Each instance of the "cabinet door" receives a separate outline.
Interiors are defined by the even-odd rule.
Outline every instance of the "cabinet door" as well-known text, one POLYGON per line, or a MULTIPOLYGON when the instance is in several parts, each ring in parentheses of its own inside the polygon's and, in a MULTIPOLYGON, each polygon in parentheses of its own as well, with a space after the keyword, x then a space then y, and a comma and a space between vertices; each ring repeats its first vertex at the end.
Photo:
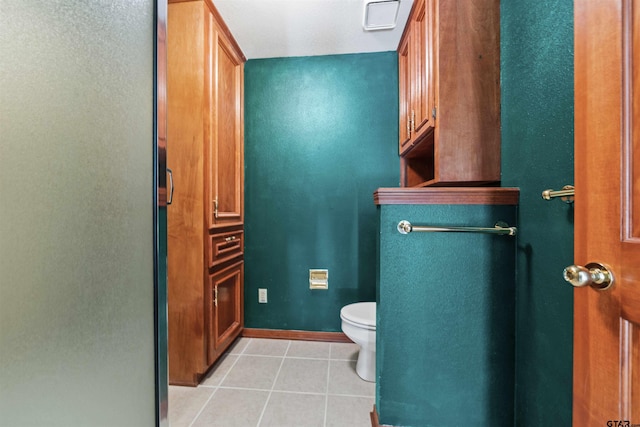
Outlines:
POLYGON ((404 153, 410 146, 411 138, 411 123, 410 119, 411 103, 411 81, 412 79, 410 69, 410 40, 411 34, 408 34, 403 41, 398 50, 399 82, 399 150, 400 154, 404 153))
POLYGON ((217 357, 238 335, 242 331, 243 321, 243 261, 239 261, 211 275, 209 283, 210 301, 211 301, 209 323, 208 363, 213 363, 217 357))
POLYGON ((243 63, 240 56, 234 50, 221 31, 217 30, 215 24, 211 22, 211 60, 212 64, 211 83, 211 106, 209 166, 211 211, 209 215, 209 228, 243 224, 243 63))
POLYGON ((418 0, 415 5, 405 33, 398 50, 399 72, 400 124, 399 122, 400 143, 399 150, 401 154, 405 154, 416 142, 433 129, 434 121, 432 114, 434 100, 433 57, 433 0, 418 0))
POLYGON ((412 130, 415 138, 420 137, 423 132, 428 132, 429 128, 433 128, 434 122, 432 114, 434 96, 432 55, 433 49, 433 22, 432 18, 433 14, 432 0, 420 0, 417 5, 415 15, 411 23, 412 27, 412 66, 414 90, 411 115, 412 130))

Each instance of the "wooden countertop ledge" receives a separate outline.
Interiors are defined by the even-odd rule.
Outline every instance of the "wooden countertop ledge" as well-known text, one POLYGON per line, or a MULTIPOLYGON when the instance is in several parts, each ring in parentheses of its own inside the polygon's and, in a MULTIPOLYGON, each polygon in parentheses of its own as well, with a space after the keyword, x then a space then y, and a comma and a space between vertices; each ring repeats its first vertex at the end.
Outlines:
POLYGON ((519 197, 519 188, 489 187, 442 187, 416 188, 402 187, 400 188, 380 188, 374 192, 374 203, 378 205, 401 204, 465 204, 504 205, 517 205, 519 197))

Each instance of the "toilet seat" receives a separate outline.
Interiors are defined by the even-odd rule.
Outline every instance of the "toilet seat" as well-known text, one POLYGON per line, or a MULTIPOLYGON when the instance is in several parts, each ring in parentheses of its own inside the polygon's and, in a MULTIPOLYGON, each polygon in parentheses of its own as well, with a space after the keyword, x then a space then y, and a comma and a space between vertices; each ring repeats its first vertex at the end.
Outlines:
POLYGON ((341 319, 346 322, 358 327, 370 330, 376 330, 376 302, 360 302, 358 303, 354 303, 343 307, 340 312, 341 319))

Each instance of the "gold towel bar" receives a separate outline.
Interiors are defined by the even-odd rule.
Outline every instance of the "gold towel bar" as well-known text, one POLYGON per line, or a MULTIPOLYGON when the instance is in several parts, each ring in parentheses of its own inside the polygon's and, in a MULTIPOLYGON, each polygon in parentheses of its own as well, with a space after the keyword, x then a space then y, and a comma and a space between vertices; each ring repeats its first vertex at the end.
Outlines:
POLYGON ((514 236, 517 231, 517 227, 510 227, 505 223, 500 221, 495 224, 494 228, 472 227, 446 227, 424 226, 413 226, 409 221, 403 220, 398 223, 397 230, 402 234, 407 234, 413 231, 422 232, 471 232, 491 234, 507 235, 514 236))

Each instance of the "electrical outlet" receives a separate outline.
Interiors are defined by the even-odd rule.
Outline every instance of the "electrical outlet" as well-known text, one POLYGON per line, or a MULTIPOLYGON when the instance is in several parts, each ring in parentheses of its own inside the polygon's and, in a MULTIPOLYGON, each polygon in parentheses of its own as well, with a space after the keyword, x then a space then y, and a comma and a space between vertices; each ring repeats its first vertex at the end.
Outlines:
POLYGON ((267 303, 267 289, 265 288, 259 288, 258 291, 258 302, 261 303, 267 303))

